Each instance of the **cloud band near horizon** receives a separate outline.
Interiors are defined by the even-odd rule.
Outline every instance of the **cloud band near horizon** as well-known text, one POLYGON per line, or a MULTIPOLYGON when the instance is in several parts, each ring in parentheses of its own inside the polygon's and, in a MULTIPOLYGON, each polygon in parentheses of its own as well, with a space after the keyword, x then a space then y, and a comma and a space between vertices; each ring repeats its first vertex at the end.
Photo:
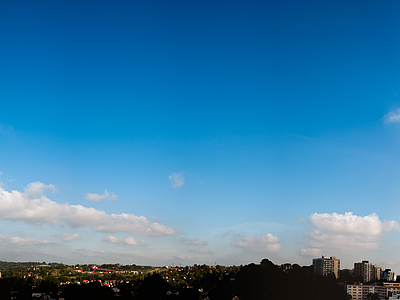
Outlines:
POLYGON ((0 219, 6 220, 19 221, 35 224, 48 224, 53 225, 63 223, 73 228, 77 228, 87 226, 91 227, 94 231, 109 233, 116 232, 124 232, 146 236, 163 236, 174 235, 178 232, 172 228, 156 222, 150 222, 146 217, 123 213, 119 214, 111 214, 89 207, 85 207, 81 205, 60 204, 47 198, 42 192, 46 189, 56 190, 53 185, 46 185, 40 182, 35 182, 28 185, 24 192, 20 192, 16 190, 9 192, 0 187, 0 205, 2 208, 0 211, 0 219))

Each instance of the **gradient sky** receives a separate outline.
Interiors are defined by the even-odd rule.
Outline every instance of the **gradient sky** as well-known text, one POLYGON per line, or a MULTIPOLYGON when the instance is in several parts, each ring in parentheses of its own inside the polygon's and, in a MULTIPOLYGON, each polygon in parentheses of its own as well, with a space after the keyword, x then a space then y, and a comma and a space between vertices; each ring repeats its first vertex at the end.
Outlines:
POLYGON ((365 260, 400 273, 400 87, 400 26, 398 19, 400 3, 396 1, 215 1, 169 1, 1 1, 0 6, 0 105, 0 260, 78 263, 111 263, 152 265, 203 264, 240 265, 268 258, 278 264, 289 262, 310 265, 313 258, 324 255, 340 257, 343 268, 352 268, 354 262, 365 260))

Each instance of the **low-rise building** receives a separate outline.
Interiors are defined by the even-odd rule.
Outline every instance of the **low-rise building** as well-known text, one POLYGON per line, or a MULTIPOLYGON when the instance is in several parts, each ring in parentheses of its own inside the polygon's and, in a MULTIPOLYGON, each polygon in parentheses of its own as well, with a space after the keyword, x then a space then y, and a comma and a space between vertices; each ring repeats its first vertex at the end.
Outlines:
POLYGON ((398 293, 393 293, 392 295, 387 298, 387 300, 395 300, 400 299, 400 294, 398 293))
POLYGON ((362 285, 364 284, 355 285, 347 284, 349 285, 344 285, 345 292, 350 295, 352 300, 368 300, 368 295, 371 294, 378 294, 380 299, 383 300, 387 297, 391 296, 394 293, 399 293, 400 291, 400 287, 390 286, 362 285))

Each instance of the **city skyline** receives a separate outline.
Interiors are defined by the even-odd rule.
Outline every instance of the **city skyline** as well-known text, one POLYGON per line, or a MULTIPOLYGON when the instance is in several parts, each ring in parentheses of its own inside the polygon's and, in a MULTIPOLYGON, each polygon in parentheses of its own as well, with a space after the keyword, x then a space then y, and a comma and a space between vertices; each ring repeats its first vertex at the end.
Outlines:
POLYGON ((378 3, 371 1, 285 2, 204 1, 195 4, 182 1, 125 2, 71 1, 66 3, 21 1, 0 4, 3 46, 0 50, 2 62, 0 98, 0 260, 62 262, 67 264, 112 263, 161 266, 202 264, 239 265, 269 259, 277 264, 292 263, 311 266, 313 258, 334 256, 340 259, 341 268, 352 269, 354 262, 367 261, 400 274, 400 259, 397 254, 400 238, 400 155, 400 145, 399 26, 396 16, 400 4, 393 1, 378 3))

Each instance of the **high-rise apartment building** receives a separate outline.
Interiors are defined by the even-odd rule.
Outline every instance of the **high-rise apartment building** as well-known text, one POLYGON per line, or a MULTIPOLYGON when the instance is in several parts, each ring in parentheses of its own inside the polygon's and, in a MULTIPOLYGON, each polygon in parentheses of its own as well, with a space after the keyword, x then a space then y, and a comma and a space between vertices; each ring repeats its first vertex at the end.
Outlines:
POLYGON ((391 269, 385 269, 383 272, 383 280, 388 281, 396 281, 396 279, 397 279, 394 271, 391 271, 391 269))
POLYGON ((368 261, 363 261, 359 263, 354 263, 354 274, 355 276, 359 276, 361 277, 363 282, 370 282, 374 280, 374 267, 371 262, 370 264, 368 261))
POLYGON ((340 267, 340 260, 335 257, 326 258, 323 256, 320 258, 313 259, 313 268, 315 276, 319 275, 322 276, 326 276, 331 273, 333 273, 337 279, 339 277, 340 267))
POLYGON ((376 265, 374 265, 373 268, 374 276, 373 280, 375 281, 379 281, 382 277, 382 268, 376 265))
POLYGON ((368 282, 379 281, 382 277, 382 268, 367 261, 363 261, 359 263, 354 263, 354 274, 355 276, 359 276, 362 278, 362 282, 368 282))

